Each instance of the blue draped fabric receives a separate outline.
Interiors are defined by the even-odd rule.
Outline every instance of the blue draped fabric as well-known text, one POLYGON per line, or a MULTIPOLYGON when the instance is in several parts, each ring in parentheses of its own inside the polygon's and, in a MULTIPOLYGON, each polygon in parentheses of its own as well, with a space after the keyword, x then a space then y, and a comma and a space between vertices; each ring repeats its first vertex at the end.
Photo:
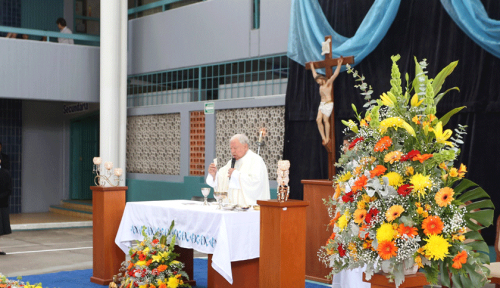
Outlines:
POLYGON ((441 0, 442 5, 454 21, 461 29, 466 34, 481 47, 496 57, 500 59, 500 21, 489 18, 484 6, 480 0, 441 0))
POLYGON ((321 45, 327 35, 332 35, 332 57, 349 56, 353 55, 355 58, 355 64, 361 62, 368 54, 372 52, 384 37, 393 22, 398 10, 400 4, 400 0, 376 0, 373 4, 353 37, 349 38, 340 35, 334 31, 325 16, 317 0, 292 0, 287 56, 291 59, 302 65, 310 61, 316 61, 323 60, 321 53, 321 45))

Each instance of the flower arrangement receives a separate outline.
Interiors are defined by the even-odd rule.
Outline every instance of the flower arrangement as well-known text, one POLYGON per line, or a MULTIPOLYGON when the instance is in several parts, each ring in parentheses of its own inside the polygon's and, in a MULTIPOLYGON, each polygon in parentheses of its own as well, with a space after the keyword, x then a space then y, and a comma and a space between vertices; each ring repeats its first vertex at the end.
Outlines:
POLYGON ((42 288, 42 284, 40 283, 34 284, 32 285, 28 283, 30 282, 25 283, 21 281, 21 277, 18 277, 18 280, 9 280, 7 277, 0 273, 0 287, 3 288, 22 288, 20 287, 27 288, 42 288))
POLYGON ((440 280, 442 285, 450 286, 450 278, 457 287, 481 287, 485 285, 489 271, 482 265, 489 262, 488 247, 478 231, 492 224, 493 218, 493 204, 486 192, 476 184, 464 178, 467 168, 462 164, 454 167, 466 127, 459 125, 454 136, 451 130, 443 128, 451 117, 465 107, 454 109, 440 118, 436 117, 436 106, 446 93, 455 88, 439 93, 447 76, 451 74, 458 62, 453 62, 446 67, 433 79, 429 78, 425 69, 427 65, 426 60, 419 62, 415 59, 415 79, 410 81, 407 73, 405 78, 407 85, 403 93, 401 75, 397 62, 400 56, 392 56, 391 89, 375 100, 371 99, 372 89, 356 71, 348 66, 348 73, 352 73, 358 83, 355 87, 361 90, 367 101, 365 114, 359 113, 353 104, 357 122, 351 120, 342 122, 348 127, 345 132, 354 134, 353 139, 342 147, 343 152, 336 165, 342 171, 334 177, 334 196, 325 201, 330 213, 333 232, 319 254, 322 261, 333 268, 332 275, 346 269, 365 267, 367 278, 382 270, 399 286, 404 280, 405 270, 417 266, 423 270, 429 282, 435 284, 440 280))
POLYGON ((173 220, 166 237, 158 232, 152 236, 152 240, 145 232, 145 226, 142 231, 143 240, 132 246, 129 252, 130 260, 123 262, 121 270, 124 274, 121 280, 121 287, 126 288, 132 288, 136 287, 143 288, 166 288, 191 287, 186 283, 182 279, 189 279, 188 275, 182 270, 184 264, 174 259, 180 254, 174 253, 175 235, 171 235, 174 224, 173 220))

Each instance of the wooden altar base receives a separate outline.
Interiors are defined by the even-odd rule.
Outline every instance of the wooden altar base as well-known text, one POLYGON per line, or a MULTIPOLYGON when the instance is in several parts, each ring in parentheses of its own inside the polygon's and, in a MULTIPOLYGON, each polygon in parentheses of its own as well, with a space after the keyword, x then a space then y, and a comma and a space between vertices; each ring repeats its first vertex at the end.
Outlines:
POLYGON ((325 180, 302 180, 301 182, 304 186, 304 201, 308 201, 311 205, 307 207, 306 226, 306 279, 313 281, 331 284, 332 280, 324 278, 331 272, 331 268, 327 268, 325 264, 319 261, 317 254, 321 247, 325 245, 327 240, 330 236, 332 231, 327 229, 327 226, 330 221, 327 208, 323 201, 323 200, 333 196, 334 192, 333 185, 333 181, 325 180))
POLYGON ((216 271, 211 267, 212 261, 212 254, 208 254, 208 258, 207 265, 208 265, 207 286, 209 288, 258 288, 259 286, 259 258, 241 261, 231 262, 231 266, 233 279, 233 283, 232 285, 223 277, 216 271))
POLYGON ((193 272, 194 268, 193 253, 193 249, 187 248, 183 248, 179 246, 175 245, 174 250, 175 253, 179 254, 179 255, 176 260, 179 261, 185 265, 183 271, 187 273, 189 277, 190 280, 186 281, 187 280, 183 279, 184 282, 189 284, 191 286, 196 286, 196 281, 194 278, 193 272))
MULTIPOLYGON (((406 275, 405 280, 398 288, 420 288, 426 285, 430 285, 426 278, 424 273, 418 272, 413 275, 406 275)), ((385 274, 374 274, 370 280, 366 280, 366 276, 363 272, 363 281, 371 283, 371 288, 394 288, 396 287, 394 282, 390 283, 385 274)))

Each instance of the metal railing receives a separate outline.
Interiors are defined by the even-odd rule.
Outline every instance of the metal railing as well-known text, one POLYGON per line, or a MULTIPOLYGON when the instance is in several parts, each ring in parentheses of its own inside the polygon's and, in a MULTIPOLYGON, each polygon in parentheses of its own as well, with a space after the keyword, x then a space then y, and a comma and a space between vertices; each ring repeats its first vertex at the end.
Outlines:
POLYGON ((128 76, 127 107, 133 107, 170 104, 189 102, 223 100, 285 94, 288 74, 289 61, 285 54, 274 56, 255 58, 237 61, 157 72, 128 76))
POLYGON ((69 34, 51 31, 46 31, 33 29, 21 28, 5 26, 0 26, 0 32, 9 33, 16 33, 19 35, 25 34, 28 35, 46 37, 46 41, 50 41, 51 38, 67 38, 76 40, 80 40, 94 42, 100 42, 100 37, 91 35, 81 34, 69 34))

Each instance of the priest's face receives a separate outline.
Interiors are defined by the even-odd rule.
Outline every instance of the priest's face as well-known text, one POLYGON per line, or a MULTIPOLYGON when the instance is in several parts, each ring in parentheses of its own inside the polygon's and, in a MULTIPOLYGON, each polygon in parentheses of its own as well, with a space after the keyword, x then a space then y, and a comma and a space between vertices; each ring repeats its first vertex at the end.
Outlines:
POLYGON ((230 141, 230 147, 232 156, 237 160, 238 160, 244 156, 248 150, 248 144, 241 144, 238 139, 233 139, 235 140, 230 141))

